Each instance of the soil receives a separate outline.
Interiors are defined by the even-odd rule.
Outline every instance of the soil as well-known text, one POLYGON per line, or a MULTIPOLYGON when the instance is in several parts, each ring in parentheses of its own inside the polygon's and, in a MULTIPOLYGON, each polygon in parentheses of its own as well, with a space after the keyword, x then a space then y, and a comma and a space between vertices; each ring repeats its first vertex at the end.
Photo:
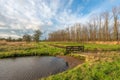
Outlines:
POLYGON ((69 68, 69 69, 73 68, 78 65, 84 63, 84 60, 81 60, 78 58, 73 57, 69 56, 56 56, 56 57, 64 59, 68 64, 69 68))

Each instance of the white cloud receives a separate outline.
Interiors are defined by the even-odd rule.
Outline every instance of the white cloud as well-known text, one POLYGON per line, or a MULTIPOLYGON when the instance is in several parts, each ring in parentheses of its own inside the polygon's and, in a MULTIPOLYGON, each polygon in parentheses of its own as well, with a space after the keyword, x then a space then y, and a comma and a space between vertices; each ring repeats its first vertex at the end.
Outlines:
POLYGON ((4 26, 6 24, 4 22, 0 22, 0 27, 4 26))
MULTIPOLYGON (((61 28, 65 28, 66 26, 75 24, 76 23, 84 23, 89 20, 89 17, 94 13, 100 13, 104 8, 105 7, 109 5, 105 5, 106 2, 103 3, 105 4, 100 6, 102 7, 93 8, 88 14, 84 15, 81 14, 81 10, 85 9, 83 8, 85 7, 80 5, 77 7, 77 11, 73 12, 72 11, 71 6, 73 5, 73 1, 75 0, 62 0, 64 1, 58 0, 0 0, 0 25, 0 30, 7 30, 3 32, 5 33, 0 33, 0 35, 7 36, 7 34, 11 35, 15 37, 15 34, 18 38, 18 34, 20 34, 19 32, 17 35, 16 33, 18 32, 14 32, 13 30, 17 30, 25 32, 31 32, 37 29, 48 30, 53 30, 61 28), (11 34, 9 34, 10 32, 7 31, 8 29, 12 31, 11 34)), ((88 2, 91 0, 84 0, 84 2, 88 2)))
POLYGON ((53 25, 54 24, 50 21, 48 21, 47 24, 49 26, 53 25))
POLYGON ((15 31, 11 31, 11 33, 15 34, 16 32, 15 31))
POLYGON ((7 34, 1 33, 0 34, 1 39, 2 38, 6 38, 10 37, 15 38, 19 38, 22 37, 15 34, 11 34, 5 33, 7 34))

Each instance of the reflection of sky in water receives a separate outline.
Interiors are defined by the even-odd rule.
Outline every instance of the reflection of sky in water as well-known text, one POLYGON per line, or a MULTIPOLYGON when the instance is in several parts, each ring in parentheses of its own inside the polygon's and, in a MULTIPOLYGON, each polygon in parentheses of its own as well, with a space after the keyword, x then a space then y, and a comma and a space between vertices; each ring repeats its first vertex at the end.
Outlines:
POLYGON ((23 57, 21 58, 5 59, 1 59, 0 62, 0 80, 32 80, 47 76, 51 74, 54 74, 65 70, 69 67, 65 64, 67 63, 63 61, 65 60, 59 58, 53 57, 23 57))

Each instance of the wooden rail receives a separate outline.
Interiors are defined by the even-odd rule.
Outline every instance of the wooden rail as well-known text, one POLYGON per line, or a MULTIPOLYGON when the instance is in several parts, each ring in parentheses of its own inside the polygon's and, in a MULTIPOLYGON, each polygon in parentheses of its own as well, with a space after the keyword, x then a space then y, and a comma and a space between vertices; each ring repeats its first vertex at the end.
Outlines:
POLYGON ((79 51, 84 52, 84 46, 66 46, 66 53, 77 52, 81 52, 79 51))

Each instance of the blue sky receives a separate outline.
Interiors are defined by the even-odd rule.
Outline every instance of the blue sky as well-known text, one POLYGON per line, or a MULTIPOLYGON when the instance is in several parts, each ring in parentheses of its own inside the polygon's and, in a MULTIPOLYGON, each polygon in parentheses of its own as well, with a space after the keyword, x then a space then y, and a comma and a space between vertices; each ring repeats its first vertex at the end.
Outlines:
MULTIPOLYGON (((119 6, 120 4, 120 0, 0 0, 0 37, 5 37, 5 38, 10 36, 16 38, 21 37, 24 33, 32 34, 34 30, 40 29, 41 30, 44 32, 50 32, 54 31, 58 29, 62 29, 75 24, 76 23, 85 23, 89 20, 91 15, 94 14, 100 14, 100 13, 105 11, 109 11, 115 6, 119 6)), ((44 37, 48 34, 45 34, 44 37)))

